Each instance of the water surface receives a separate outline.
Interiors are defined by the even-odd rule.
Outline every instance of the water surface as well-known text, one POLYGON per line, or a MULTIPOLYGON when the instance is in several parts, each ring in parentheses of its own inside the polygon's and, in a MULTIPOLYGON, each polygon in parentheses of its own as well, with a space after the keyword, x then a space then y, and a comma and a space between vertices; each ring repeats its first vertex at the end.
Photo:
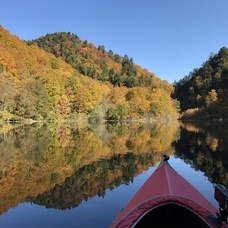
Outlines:
POLYGON ((0 131, 0 153, 1 157, 0 170, 0 227, 108 227, 121 210, 147 179, 155 170, 161 158, 161 152, 166 151, 171 157, 169 164, 175 169, 200 191, 217 208, 218 204, 213 197, 214 191, 213 183, 222 183, 227 187, 228 160, 227 141, 227 129, 226 125, 211 123, 203 124, 181 123, 173 124, 158 124, 154 125, 136 124, 118 124, 93 126, 55 125, 45 124, 30 126, 24 126, 2 127, 0 131))

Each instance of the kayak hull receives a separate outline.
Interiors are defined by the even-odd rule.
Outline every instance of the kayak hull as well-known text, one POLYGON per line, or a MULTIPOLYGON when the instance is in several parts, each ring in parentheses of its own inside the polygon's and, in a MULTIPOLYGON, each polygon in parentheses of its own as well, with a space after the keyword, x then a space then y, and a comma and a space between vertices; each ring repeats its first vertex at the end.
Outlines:
POLYGON ((143 227, 150 226, 159 226, 155 223, 164 224, 162 223, 172 224, 174 221, 176 224, 181 223, 181 216, 184 216, 185 220, 185 225, 197 220, 198 227, 227 227, 219 221, 217 216, 218 210, 195 188, 173 169, 167 161, 162 161, 155 171, 116 218, 110 227, 138 227, 143 224, 143 227))

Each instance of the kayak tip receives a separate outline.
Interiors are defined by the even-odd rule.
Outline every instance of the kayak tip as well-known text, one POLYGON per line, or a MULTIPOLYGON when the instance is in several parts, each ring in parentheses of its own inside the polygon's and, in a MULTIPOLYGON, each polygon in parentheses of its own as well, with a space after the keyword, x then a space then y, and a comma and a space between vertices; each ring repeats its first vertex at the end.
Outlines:
POLYGON ((162 153, 163 159, 163 161, 168 161, 170 158, 170 156, 165 154, 166 153, 162 153))

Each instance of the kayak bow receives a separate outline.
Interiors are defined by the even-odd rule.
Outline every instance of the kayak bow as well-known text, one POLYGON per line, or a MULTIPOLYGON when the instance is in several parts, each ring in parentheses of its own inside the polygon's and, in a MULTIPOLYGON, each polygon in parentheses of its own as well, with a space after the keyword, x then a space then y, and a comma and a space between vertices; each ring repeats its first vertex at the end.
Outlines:
POLYGON ((112 224, 111 227, 148 227, 146 226, 155 227, 210 227, 228 227, 219 220, 217 215, 218 211, 203 195, 172 168, 168 162, 169 157, 163 154, 163 159, 153 174, 148 179, 117 217, 112 224))

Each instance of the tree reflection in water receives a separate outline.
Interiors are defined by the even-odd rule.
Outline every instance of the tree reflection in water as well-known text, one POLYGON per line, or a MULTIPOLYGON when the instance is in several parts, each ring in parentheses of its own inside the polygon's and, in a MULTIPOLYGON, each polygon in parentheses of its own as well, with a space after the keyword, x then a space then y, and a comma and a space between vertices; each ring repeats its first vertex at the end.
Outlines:
POLYGON ((212 183, 219 183, 224 185, 228 188, 228 137, 227 139, 228 131, 227 124, 223 123, 209 122, 203 123, 186 122, 181 124, 181 129, 180 140, 172 144, 175 148, 175 152, 176 156, 183 159, 187 163, 192 163, 192 167, 196 170, 199 170, 205 173, 205 174, 212 183))
POLYGON ((119 124, 111 124, 95 126, 89 126, 42 124, 15 126, 7 131, 0 131, 0 154, 1 158, 0 169, 0 193, 1 201, 0 212, 3 213, 22 202, 31 200, 48 207, 61 208, 69 208, 77 206, 83 200, 96 195, 104 196, 106 189, 111 189, 116 187, 123 183, 127 184, 137 175, 157 163, 160 159, 160 152, 165 151, 171 154, 175 152, 170 144, 178 139, 178 124, 155 124, 151 125, 141 124, 119 124), (54 198, 59 200, 53 201, 54 198))
POLYGON ((95 126, 80 126, 47 124, 16 126, 11 129, 2 127, 0 133, 0 154, 1 158, 0 169, 0 192, 1 202, 0 210, 1 214, 22 202, 31 202, 51 208, 60 209, 72 208, 78 206, 81 202, 97 195, 103 197, 107 189, 113 189, 123 184, 127 184, 133 181, 135 177, 158 162, 162 151, 172 154, 190 164, 193 169, 203 171, 212 183, 220 183, 228 187, 228 143, 227 139, 228 129, 226 125, 217 123, 196 124, 198 123, 180 123, 180 127, 176 124, 165 125, 161 124, 152 125, 140 124, 125 124, 117 123, 95 126))

